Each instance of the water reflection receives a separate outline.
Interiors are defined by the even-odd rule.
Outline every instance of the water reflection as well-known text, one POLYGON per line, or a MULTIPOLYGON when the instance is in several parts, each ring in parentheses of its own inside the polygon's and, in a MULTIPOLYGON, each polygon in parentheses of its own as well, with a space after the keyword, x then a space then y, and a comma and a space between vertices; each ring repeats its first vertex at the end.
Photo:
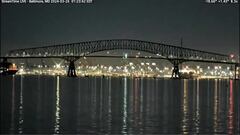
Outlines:
POLYGON ((233 100, 234 101, 233 97, 234 99, 233 94, 233 82, 234 81, 230 80, 230 85, 229 83, 230 87, 229 99, 229 103, 228 118, 228 134, 233 134, 234 133, 233 128, 234 130, 234 120, 233 122, 234 116, 234 107, 233 109, 234 105, 234 104, 233 100))
POLYGON ((111 79, 110 77, 108 80, 108 133, 111 133, 111 129, 112 115, 112 108, 111 104, 112 104, 111 89, 111 82, 112 84, 111 79))
POLYGON ((181 98, 183 98, 182 102, 183 100, 182 109, 183 114, 182 119, 182 133, 184 134, 188 134, 189 127, 188 123, 189 125, 188 120, 188 80, 184 79, 183 84, 183 97, 181 98))
POLYGON ((122 133, 125 133, 123 134, 127 133, 127 79, 125 76, 124 81, 124 85, 123 83, 124 87, 123 92, 124 90, 123 97, 123 120, 122 133))
POLYGON ((6 78, 0 78, 2 83, 7 85, 1 86, 1 102, 1 113, 5 116, 1 121, 1 133, 44 134, 139 134, 235 134, 239 132, 239 82, 231 80, 176 80, 162 79, 140 78, 121 78, 101 77, 71 78, 59 77, 37 76, 17 76, 6 78))
POLYGON ((57 81, 56 85, 57 83, 56 90, 56 106, 55 117, 54 132, 55 133, 59 133, 60 121, 60 99, 59 90, 60 90, 59 86, 60 88, 59 83, 59 76, 57 76, 57 81))
POLYGON ((21 134, 23 133, 23 125, 24 119, 23 104, 23 84, 24 86, 23 81, 24 77, 22 75, 20 78, 20 97, 19 112, 19 119, 18 123, 19 127, 18 129, 18 133, 21 134))
POLYGON ((196 106, 195 117, 194 121, 195 131, 198 135, 199 132, 200 120, 200 108, 199 95, 200 97, 199 92, 199 79, 197 79, 196 82, 197 83, 196 90, 196 106))
POLYGON ((214 119, 213 125, 214 124, 213 126, 214 130, 214 132, 218 132, 218 112, 219 106, 218 102, 219 104, 218 96, 219 98, 218 93, 218 84, 219 84, 217 79, 215 79, 214 84, 214 106, 213 104, 214 108, 213 118, 214 116, 213 120, 214 119))

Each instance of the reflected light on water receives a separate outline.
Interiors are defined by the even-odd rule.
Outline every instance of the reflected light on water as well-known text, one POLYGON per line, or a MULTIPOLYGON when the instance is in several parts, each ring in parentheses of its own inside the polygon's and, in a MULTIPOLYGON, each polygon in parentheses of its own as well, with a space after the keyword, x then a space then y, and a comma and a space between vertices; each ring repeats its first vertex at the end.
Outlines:
POLYGON ((195 80, 197 81, 197 89, 196 87, 197 92, 196 97, 197 95, 196 99, 197 97, 197 101, 196 105, 197 103, 196 107, 197 105, 196 110, 196 116, 195 123, 196 131, 197 135, 199 132, 199 128, 200 124, 199 126, 200 122, 200 114, 199 109, 200 111, 199 104, 199 79, 195 80))
POLYGON ((138 130, 140 130, 140 134, 144 133, 143 132, 143 121, 142 123, 143 117, 143 79, 141 79, 140 84, 140 117, 139 115, 140 119, 139 117, 140 120, 139 125, 140 129, 138 130))
POLYGON ((111 78, 109 78, 108 83, 108 133, 111 133, 111 129, 112 115, 112 111, 111 108, 112 110, 111 103, 112 105, 111 101, 112 103, 111 92, 111 85, 112 81, 111 83, 111 78))
POLYGON ((182 133, 184 134, 188 134, 188 127, 189 129, 188 120, 188 80, 184 79, 183 90, 183 99, 182 110, 183 114, 182 123, 182 133))
POLYGON ((24 77, 22 76, 21 75, 20 82, 20 98, 19 113, 19 122, 18 120, 19 124, 18 133, 21 134, 23 133, 23 125, 24 119, 23 115, 24 117, 23 110, 23 81, 24 77))
POLYGON ((213 109, 214 107, 213 118, 213 122, 214 126, 213 124, 214 132, 217 132, 218 128, 218 103, 219 103, 218 99, 219 101, 218 96, 218 81, 219 80, 215 79, 214 84, 214 102, 213 109))
POLYGON ((60 90, 59 85, 59 76, 57 76, 57 80, 56 93, 56 106, 55 117, 54 132, 55 133, 59 133, 60 123, 60 103, 59 105, 60 101, 59 90, 60 90))
POLYGON ((135 117, 134 122, 135 120, 134 125, 137 126, 138 126, 139 122, 139 90, 138 92, 139 88, 138 85, 139 87, 139 79, 135 79, 134 82, 134 97, 133 95, 134 101, 134 111, 135 117))
POLYGON ((14 78, 10 77, 0 78, 1 84, 1 114, 4 114, 1 120, 1 134, 71 134, 239 134, 239 95, 240 97, 239 81, 231 80, 216 80, 212 79, 206 80, 199 80, 193 79, 187 80, 165 79, 133 78, 90 77, 78 78, 73 78, 41 76, 16 76, 14 78))
POLYGON ((233 128, 234 124, 233 126, 234 122, 233 124, 234 114, 234 107, 233 109, 234 105, 234 104, 233 100, 234 102, 233 95, 233 80, 230 80, 230 88, 229 99, 229 103, 228 118, 228 134, 233 134, 233 132, 234 126, 233 128))
POLYGON ((125 76, 124 81, 124 87, 123 102, 123 120, 122 133, 126 134, 127 132, 127 79, 125 76))

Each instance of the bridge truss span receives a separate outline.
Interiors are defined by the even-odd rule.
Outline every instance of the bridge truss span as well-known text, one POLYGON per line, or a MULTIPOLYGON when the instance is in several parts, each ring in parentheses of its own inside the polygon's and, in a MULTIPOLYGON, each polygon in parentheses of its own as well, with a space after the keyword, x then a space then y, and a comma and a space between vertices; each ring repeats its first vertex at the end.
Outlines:
POLYGON ((113 39, 111 40, 102 40, 82 42, 58 45, 39 47, 33 48, 19 49, 8 51, 10 52, 6 55, 9 57, 37 57, 60 56, 58 57, 65 56, 65 57, 72 56, 86 56, 96 52, 104 51, 109 50, 115 50, 119 49, 128 50, 134 50, 148 52, 167 59, 170 58, 182 58, 192 60, 206 60, 215 61, 228 62, 232 62, 232 59, 227 55, 216 53, 197 50, 188 48, 184 48, 176 46, 153 42, 137 40, 127 39, 113 39))

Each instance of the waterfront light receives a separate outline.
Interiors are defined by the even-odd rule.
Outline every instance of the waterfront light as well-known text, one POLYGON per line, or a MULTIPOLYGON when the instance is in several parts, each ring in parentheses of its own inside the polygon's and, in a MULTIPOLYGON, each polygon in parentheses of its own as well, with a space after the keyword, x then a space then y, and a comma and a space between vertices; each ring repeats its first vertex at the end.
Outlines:
POLYGON ((25 71, 21 68, 20 70, 19 68, 19 74, 23 74, 24 72, 25 71))
MULTIPOLYGON (((139 61, 127 60, 123 60, 123 62, 118 65, 104 64, 102 65, 98 63, 97 65, 88 65, 89 61, 83 62, 76 62, 76 71, 79 76, 85 76, 83 75, 94 76, 102 76, 100 75, 109 76, 124 76, 153 77, 158 77, 156 76, 164 77, 169 76, 171 77, 174 66, 170 65, 171 64, 159 63, 159 64, 154 61, 146 60, 139 61)), ((211 77, 220 78, 224 77, 226 78, 233 77, 234 73, 234 72, 230 73, 231 69, 231 66, 223 65, 219 64, 215 65, 203 66, 199 64, 195 65, 191 63, 187 63, 187 65, 183 64, 180 69, 181 74, 182 73, 189 73, 193 74, 194 77, 202 78, 211 77)), ((26 68, 24 64, 19 63, 19 71, 17 74, 21 74, 24 72, 24 74, 33 74, 38 75, 36 74, 53 75, 66 75, 68 71, 67 66, 68 68, 68 65, 66 61, 63 65, 63 62, 58 61, 51 65, 48 65, 47 68, 42 68, 46 66, 44 65, 40 65, 36 64, 32 66, 34 68, 27 68, 26 71, 25 71, 20 70, 20 67, 25 67, 26 68), (47 71, 50 70, 51 68, 51 71, 47 71)), ((236 73, 239 74, 239 71, 236 73)))

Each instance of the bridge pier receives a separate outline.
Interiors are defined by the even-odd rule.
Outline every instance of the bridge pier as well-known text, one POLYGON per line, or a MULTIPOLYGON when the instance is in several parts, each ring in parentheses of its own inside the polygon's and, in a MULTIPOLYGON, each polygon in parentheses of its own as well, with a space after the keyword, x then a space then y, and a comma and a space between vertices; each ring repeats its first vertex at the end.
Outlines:
POLYGON ((174 63, 172 73, 172 78, 180 78, 179 65, 180 64, 174 63))
POLYGON ((76 77, 77 75, 76 74, 74 61, 72 59, 69 64, 67 76, 70 77, 76 77))
POLYGON ((70 77, 77 77, 75 65, 75 61, 76 61, 81 57, 79 56, 76 57, 75 55, 75 57, 71 56, 68 57, 64 57, 65 60, 69 62, 69 68, 68 66, 67 76, 70 77))
POLYGON ((172 59, 168 61, 170 61, 173 65, 172 76, 172 78, 176 78, 177 79, 181 78, 181 77, 179 69, 179 65, 184 61, 172 59))
POLYGON ((174 68, 172 72, 172 78, 180 78, 179 65, 174 65, 174 68))

